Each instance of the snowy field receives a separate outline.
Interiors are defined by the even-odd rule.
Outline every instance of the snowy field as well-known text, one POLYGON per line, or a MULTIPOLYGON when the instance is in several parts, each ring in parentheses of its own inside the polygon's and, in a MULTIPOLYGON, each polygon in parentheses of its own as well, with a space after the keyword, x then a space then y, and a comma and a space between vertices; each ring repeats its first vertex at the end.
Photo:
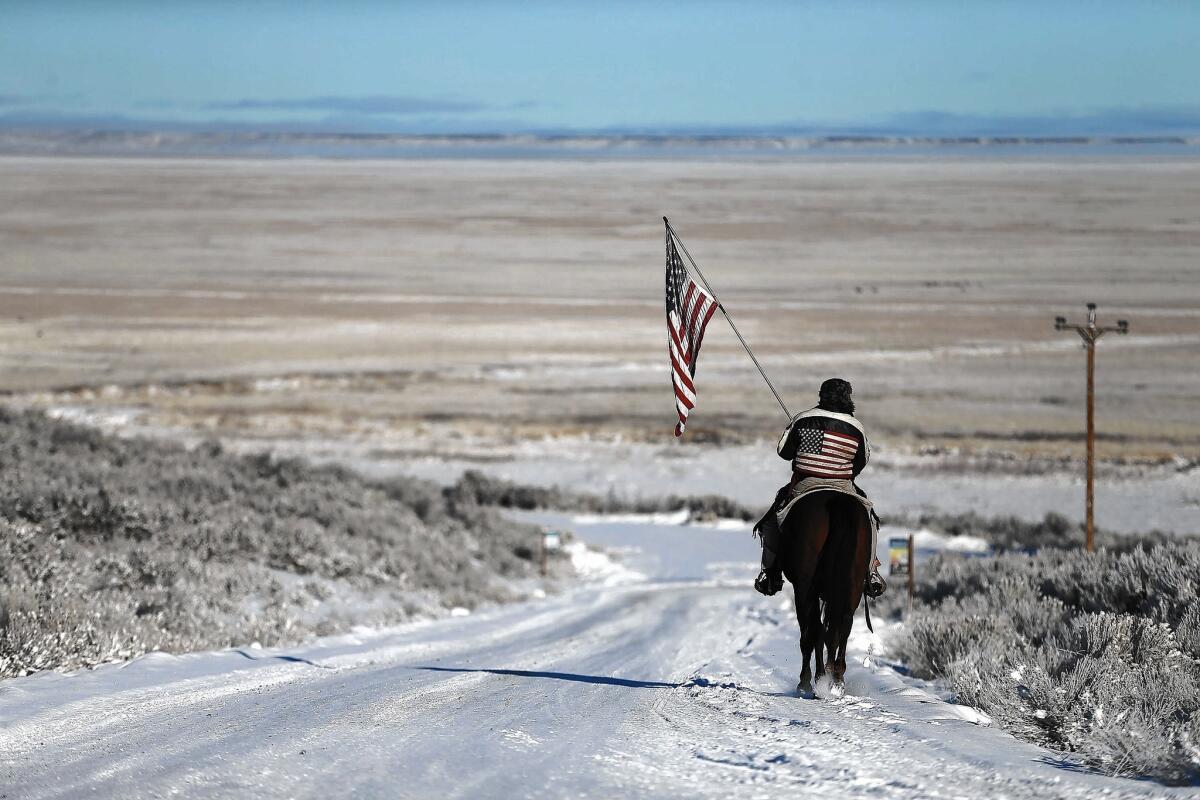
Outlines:
MULTIPOLYGON (((760 598, 749 587, 756 547, 743 530, 592 520, 573 527, 590 541, 611 547, 622 563, 578 551, 572 553, 591 582, 554 598, 383 631, 364 630, 287 650, 240 649, 178 656, 159 653, 77 674, 46 673, 0 683, 0 791, 12 798, 132 797, 431 797, 759 797, 790 789, 811 796, 881 798, 1036 797, 1189 797, 1194 791, 1101 776, 1072 766, 1050 752, 1018 742, 969 709, 944 703, 936 689, 904 679, 888 663, 885 640, 869 635, 858 617, 844 698, 806 701, 795 698, 799 638, 790 598, 760 598)), ((573 524, 567 516, 542 516, 546 524, 573 524)))
MULTIPOLYGON (((254 453, 266 451, 320 463, 338 463, 375 478, 410 476, 452 485, 468 469, 524 485, 555 487, 634 501, 676 495, 716 494, 764 511, 778 488, 789 480, 789 465, 774 454, 774 440, 743 444, 709 444, 665 439, 659 442, 630 441, 620 436, 518 436, 489 433, 472 435, 446 424, 429 424, 413 429, 333 432, 303 437, 267 429, 224 434, 220 441, 233 452, 254 453)), ((1082 465, 1074 460, 963 453, 921 454, 886 443, 873 445, 871 463, 858 480, 884 517, 916 517, 924 513, 977 513, 983 516, 1012 516, 1035 522, 1052 512, 1080 522, 1084 516, 1084 478, 1082 465)), ((1097 468, 1096 513, 1099 527, 1118 533, 1143 533, 1155 529, 1178 534, 1200 533, 1200 461, 1178 457, 1163 464, 1100 463, 1097 468)), ((75 405, 51 405, 47 411, 54 417, 91 426, 110 433, 172 439, 195 445, 206 438, 187 425, 162 427, 157 416, 135 407, 112 409, 75 405)))
MULTIPOLYGON (((399 463, 360 464, 367 470, 392 470, 449 483, 469 468, 516 483, 559 486, 628 498, 653 497, 675 494, 718 494, 764 511, 778 488, 789 480, 789 465, 774 454, 774 442, 761 442, 754 445, 681 448, 635 443, 558 440, 537 442, 496 452, 496 457, 487 461, 428 456, 399 463)), ((873 460, 858 481, 884 516, 917 516, 925 512, 978 513, 984 516, 1011 515, 1034 522, 1052 511, 1080 521, 1083 517, 1084 479, 1081 471, 1060 467, 1033 474, 994 468, 955 468, 939 456, 893 455, 884 447, 873 450, 873 460)), ((1174 465, 1101 470, 1096 496, 1096 513, 1100 525, 1116 532, 1134 533, 1157 529, 1180 533, 1200 531, 1200 469, 1188 463, 1184 469, 1174 465)))

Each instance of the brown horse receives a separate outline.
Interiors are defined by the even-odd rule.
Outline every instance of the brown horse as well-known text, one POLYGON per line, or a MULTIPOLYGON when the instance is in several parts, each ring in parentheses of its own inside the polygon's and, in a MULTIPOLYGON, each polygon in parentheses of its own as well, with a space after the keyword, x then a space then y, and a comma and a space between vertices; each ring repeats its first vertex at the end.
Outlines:
POLYGON ((801 498, 789 513, 782 529, 784 575, 793 584, 797 617, 801 631, 802 670, 797 690, 802 697, 815 698, 809 662, 815 651, 816 678, 824 676, 821 645, 826 648, 835 697, 843 694, 847 644, 853 623, 853 616, 861 600, 870 561, 871 528, 866 509, 856 499, 835 491, 819 491, 801 498))

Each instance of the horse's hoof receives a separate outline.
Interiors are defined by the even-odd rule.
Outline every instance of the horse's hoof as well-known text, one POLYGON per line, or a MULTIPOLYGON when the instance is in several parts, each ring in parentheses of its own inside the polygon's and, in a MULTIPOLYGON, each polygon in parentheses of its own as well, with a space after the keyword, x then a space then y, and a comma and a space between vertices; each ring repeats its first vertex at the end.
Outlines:
POLYGON ((817 698, 816 694, 811 682, 801 681, 797 687, 797 696, 801 699, 812 700, 817 698))

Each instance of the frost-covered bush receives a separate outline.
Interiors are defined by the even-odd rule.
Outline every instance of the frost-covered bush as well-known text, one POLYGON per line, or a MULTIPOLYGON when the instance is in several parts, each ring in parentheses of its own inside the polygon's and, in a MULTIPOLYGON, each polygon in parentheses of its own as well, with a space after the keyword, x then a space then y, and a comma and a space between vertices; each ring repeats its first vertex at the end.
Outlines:
MULTIPOLYGON (((719 495, 672 495, 641 498, 632 500, 619 497, 611 492, 605 495, 572 491, 555 486, 547 487, 518 484, 489 476, 477 471, 467 471, 454 488, 455 497, 468 498, 479 504, 528 510, 539 509, 582 511, 597 513, 650 513, 688 510, 693 517, 710 517, 748 520, 757 519, 766 509, 766 504, 760 509, 751 508, 719 495)), ((772 498, 763 498, 768 505, 772 498)))
POLYGON ((1059 514, 1049 512, 1041 521, 1031 521, 1012 516, 984 517, 972 512, 951 514, 934 512, 922 514, 914 519, 893 520, 917 527, 930 528, 953 536, 966 535, 983 538, 995 546, 1004 549, 1067 547, 1076 546, 1082 539, 1082 527, 1059 514))
POLYGON ((1014 734, 1055 749, 1074 753, 1090 764, 1114 774, 1148 776, 1175 783, 1200 780, 1200 540, 1192 538, 1118 551, 1049 550, 1035 556, 1008 555, 990 559, 939 558, 922 567, 915 590, 915 605, 895 648, 917 676, 946 678, 962 702, 981 708, 1014 734))
POLYGON ((513 598, 517 579, 533 578, 537 530, 508 520, 463 493, 416 480, 371 481, 340 467, 313 467, 301 461, 227 455, 214 443, 189 450, 165 443, 117 439, 38 415, 0 409, 0 677, 129 657, 155 648, 181 650, 260 642, 264 645, 296 640, 314 632, 329 633, 354 625, 398 622, 423 609, 513 598))
MULTIPOLYGON (((1064 516, 1053 512, 1047 513, 1042 520, 1032 521, 1014 516, 985 517, 973 512, 959 513, 931 512, 913 516, 883 517, 884 524, 889 524, 926 528, 953 536, 967 535, 984 539, 1000 551, 1028 549, 1076 549, 1085 541, 1085 529, 1081 522, 1073 522, 1064 516)), ((1097 544, 1110 550, 1124 551, 1137 546, 1172 541, 1171 535, 1156 531, 1130 536, 1101 530, 1096 532, 1097 544)))

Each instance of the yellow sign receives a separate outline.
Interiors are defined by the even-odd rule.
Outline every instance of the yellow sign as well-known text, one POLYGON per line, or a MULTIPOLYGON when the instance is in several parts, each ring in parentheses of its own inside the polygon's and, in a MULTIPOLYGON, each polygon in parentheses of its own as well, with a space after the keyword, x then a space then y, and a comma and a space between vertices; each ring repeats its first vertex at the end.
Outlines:
POLYGON ((904 575, 908 573, 909 558, 908 537, 894 537, 889 539, 889 575, 904 575))

